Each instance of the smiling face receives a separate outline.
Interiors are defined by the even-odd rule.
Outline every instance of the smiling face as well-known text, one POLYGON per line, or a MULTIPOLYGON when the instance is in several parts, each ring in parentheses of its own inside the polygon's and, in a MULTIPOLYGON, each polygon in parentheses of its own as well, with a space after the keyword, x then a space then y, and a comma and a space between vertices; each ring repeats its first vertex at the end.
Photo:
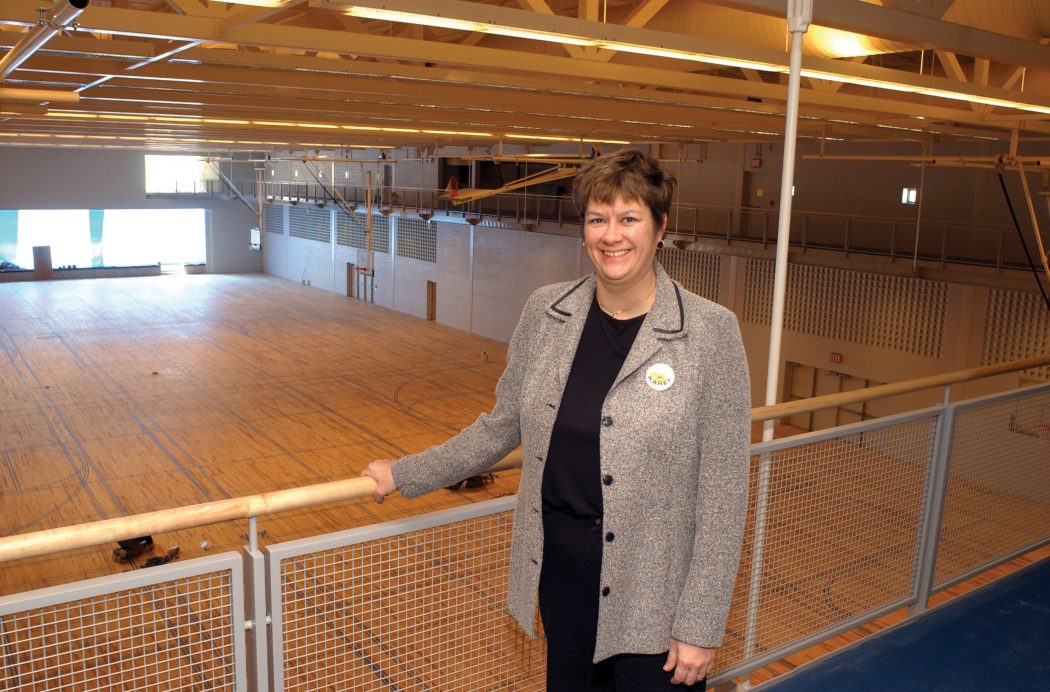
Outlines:
POLYGON ((666 226, 666 216, 657 221, 646 204, 639 200, 626 200, 618 197, 610 203, 588 203, 583 222, 583 235, 585 248, 595 268, 598 282, 605 292, 628 295, 636 291, 648 291, 652 284, 653 262, 666 226))

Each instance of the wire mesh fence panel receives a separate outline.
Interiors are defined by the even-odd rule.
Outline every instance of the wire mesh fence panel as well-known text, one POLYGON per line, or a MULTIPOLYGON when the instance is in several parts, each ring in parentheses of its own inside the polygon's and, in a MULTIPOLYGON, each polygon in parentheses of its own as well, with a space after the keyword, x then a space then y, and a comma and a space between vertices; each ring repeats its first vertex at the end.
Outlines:
POLYGON ((995 564, 1017 552, 1050 539, 1050 387, 1042 386, 1004 398, 1000 397, 959 408, 957 412, 949 474, 934 580, 935 588, 942 588, 961 577, 995 564))
POLYGON ((752 456, 748 510, 742 557, 723 645, 716 660, 716 674, 778 650, 786 651, 805 640, 823 635, 907 598, 913 589, 916 567, 916 540, 923 514, 927 478, 936 419, 930 416, 882 427, 866 427, 862 432, 802 435, 799 444, 752 456), (755 539, 763 465, 768 483, 763 539, 760 549, 755 539), (760 563, 756 604, 749 603, 752 573, 760 563), (758 610, 749 648, 747 640, 749 606, 758 610))
POLYGON ((528 639, 504 608, 510 547, 511 512, 503 511, 296 556, 280 557, 280 641, 284 690, 344 689, 365 690, 542 690, 545 676, 545 647, 542 637, 528 639))
MULTIPOLYGON (((243 633, 243 618, 238 616, 240 599, 233 586, 240 581, 234 570, 226 569, 123 588, 124 575, 86 581, 73 585, 20 595, 0 601, 0 639, 3 649, 0 664, 0 690, 39 691, 52 690, 222 690, 243 689, 243 633)), ((145 571, 163 573, 161 567, 145 571)))

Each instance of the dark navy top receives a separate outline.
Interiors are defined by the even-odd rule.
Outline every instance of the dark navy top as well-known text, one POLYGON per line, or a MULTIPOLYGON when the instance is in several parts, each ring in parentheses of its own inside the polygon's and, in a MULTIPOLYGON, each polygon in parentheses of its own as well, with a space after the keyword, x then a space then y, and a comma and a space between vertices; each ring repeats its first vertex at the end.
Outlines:
POLYGON ((545 511, 557 510, 581 517, 598 518, 602 517, 602 500, 600 478, 600 434, 603 403, 617 376, 637 335, 645 315, 619 321, 602 311, 595 297, 589 310, 564 391, 552 434, 542 482, 542 499, 545 511))

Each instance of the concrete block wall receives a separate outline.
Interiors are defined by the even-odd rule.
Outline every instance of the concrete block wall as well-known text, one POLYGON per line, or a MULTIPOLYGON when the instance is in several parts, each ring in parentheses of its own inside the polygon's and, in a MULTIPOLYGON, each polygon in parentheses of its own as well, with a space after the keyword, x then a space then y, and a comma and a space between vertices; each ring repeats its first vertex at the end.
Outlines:
MULTIPOLYGON (((391 254, 375 252, 374 303, 421 318, 426 318, 427 281, 436 283, 436 322, 503 341, 509 340, 526 299, 533 290, 546 284, 570 280, 582 274, 583 258, 578 237, 527 232, 505 227, 471 226, 461 219, 440 217, 434 219, 437 243, 437 262, 431 262, 399 256, 396 249, 399 214, 388 216, 391 226, 391 254)), ((357 263, 357 249, 338 245, 334 238, 328 243, 267 232, 263 234, 263 254, 267 273, 293 281, 309 280, 313 287, 346 295, 346 263, 357 263)))
POLYGON ((395 255, 392 259, 394 291, 394 302, 386 304, 395 310, 422 318, 426 317, 427 281, 433 281, 436 285, 436 322, 471 332, 469 305, 470 301, 470 269, 471 227, 463 222, 433 220, 437 239, 437 262, 430 262, 395 255))
POLYGON ((331 243, 327 244, 301 238, 289 237, 287 248, 287 278, 295 281, 306 280, 313 286, 324 290, 334 292, 336 287, 334 277, 335 272, 334 249, 331 243))
POLYGON ((578 236, 562 236, 481 226, 476 228, 473 316, 473 331, 478 334, 503 341, 509 341, 525 302, 533 290, 547 284, 571 280, 583 274, 581 244, 578 236))

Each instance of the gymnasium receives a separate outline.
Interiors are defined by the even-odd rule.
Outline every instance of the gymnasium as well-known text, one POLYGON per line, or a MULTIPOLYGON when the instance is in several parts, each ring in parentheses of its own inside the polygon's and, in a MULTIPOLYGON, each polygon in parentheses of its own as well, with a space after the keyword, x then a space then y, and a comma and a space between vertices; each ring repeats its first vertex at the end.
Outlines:
POLYGON ((709 690, 1039 689, 1046 674, 1050 505, 1050 2, 1021 0, 2 0, 0 17, 0 690, 544 690, 545 640, 524 635, 503 607, 520 451, 484 474, 418 499, 374 503, 362 467, 440 444, 490 408, 520 311, 534 289, 591 273, 570 193, 573 177, 590 160, 632 147, 659 159, 680 181, 659 262, 685 288, 736 313, 747 353, 753 401, 749 509, 732 610, 709 690))

